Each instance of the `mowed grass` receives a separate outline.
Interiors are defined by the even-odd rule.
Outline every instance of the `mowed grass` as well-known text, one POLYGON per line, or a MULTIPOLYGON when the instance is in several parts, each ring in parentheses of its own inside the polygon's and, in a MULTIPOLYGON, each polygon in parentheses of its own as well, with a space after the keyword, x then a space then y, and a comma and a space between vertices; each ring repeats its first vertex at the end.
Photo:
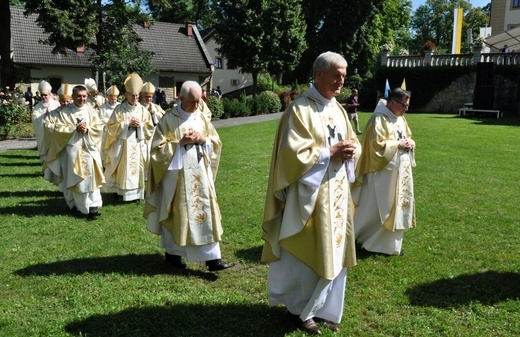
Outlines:
MULTIPOLYGON (((203 263, 190 263, 188 272, 174 271, 164 260, 158 237, 146 230, 141 206, 114 201, 110 195, 105 195, 101 218, 90 222, 69 212, 56 187, 43 180, 35 149, 0 153, 0 309, 0 336, 304 336, 286 320, 284 307, 270 308, 267 301, 267 266, 258 263, 262 248, 261 223, 271 152, 277 121, 217 129, 224 145, 216 184, 225 232, 221 246, 224 260, 234 264, 233 268, 214 274, 207 272, 203 263)), ((340 335, 324 330, 326 336, 520 336, 520 315, 519 156, 520 118, 492 119, 464 119, 448 115, 410 113, 407 118, 417 144, 416 167, 414 171, 418 227, 406 233, 404 244, 406 255, 399 257, 358 254, 358 265, 349 271, 344 313, 340 335)), ((359 113, 363 126, 370 113, 359 113)))

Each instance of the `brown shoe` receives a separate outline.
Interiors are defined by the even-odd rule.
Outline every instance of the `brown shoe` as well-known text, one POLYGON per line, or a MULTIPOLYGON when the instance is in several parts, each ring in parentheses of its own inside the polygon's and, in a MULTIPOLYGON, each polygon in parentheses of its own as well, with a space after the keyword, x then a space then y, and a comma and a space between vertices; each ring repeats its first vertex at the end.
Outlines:
POLYGON ((298 315, 293 314, 288 311, 287 312, 287 313, 290 318, 296 325, 299 329, 315 335, 321 335, 322 333, 315 321, 311 318, 305 321, 302 321, 298 315))
POLYGON ((314 321, 319 324, 334 332, 339 332, 340 330, 337 324, 328 320, 318 317, 313 317, 314 321))

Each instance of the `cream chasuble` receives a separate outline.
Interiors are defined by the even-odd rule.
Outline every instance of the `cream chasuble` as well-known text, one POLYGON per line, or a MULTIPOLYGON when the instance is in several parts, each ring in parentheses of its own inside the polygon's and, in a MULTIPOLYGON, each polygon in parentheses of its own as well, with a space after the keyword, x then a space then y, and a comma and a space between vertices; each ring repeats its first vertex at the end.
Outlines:
POLYGON ((200 110, 190 114, 184 112, 178 107, 165 114, 157 126, 151 148, 151 156, 149 182, 144 216, 148 219, 147 228, 154 233, 160 234, 163 226, 170 232, 177 246, 199 246, 217 243, 220 239, 222 234, 221 217, 214 186, 214 179, 218 166, 221 144, 217 133, 210 121, 200 114, 200 110), (200 145, 188 145, 180 148, 179 141, 190 128, 204 135, 207 143, 200 145))
POLYGON ((268 288, 270 305, 285 304, 290 312, 299 313, 302 320, 317 316, 336 322, 341 321, 346 278, 346 267, 355 265, 355 252, 353 243, 352 206, 350 198, 350 181, 354 181, 354 161, 331 160, 329 147, 344 139, 351 139, 358 144, 355 157, 359 156, 361 149, 343 108, 333 100, 326 100, 313 87, 293 103, 282 117, 275 142, 263 226, 265 243, 262 260, 270 263, 268 288))
POLYGON ((364 153, 357 167, 357 181, 352 193, 356 205, 355 222, 356 237, 367 250, 389 254, 399 254, 402 242, 402 231, 410 228, 415 227, 415 210, 412 168, 415 164, 414 155, 414 150, 407 152, 398 148, 399 140, 411 138, 411 132, 404 117, 395 116, 386 106, 386 101, 381 100, 367 126, 363 140, 364 149, 375 149, 369 153, 364 153))
POLYGON ((123 196, 123 200, 128 201, 144 198, 145 176, 149 160, 148 143, 153 135, 154 127, 151 121, 149 113, 139 104, 133 106, 126 102, 116 106, 107 124, 107 131, 104 148, 105 160, 105 174, 107 182, 103 190, 107 192, 117 193, 123 196), (129 126, 130 121, 133 117, 140 121, 140 127, 134 128, 129 126))
POLYGON ((57 176, 60 183, 60 189, 63 193, 70 209, 74 206, 82 213, 87 214, 89 207, 98 207, 102 205, 101 195, 99 190, 105 182, 99 149, 101 144, 103 125, 96 113, 90 106, 85 105, 79 108, 71 104, 62 109, 55 110, 51 116, 45 123, 46 137, 51 138, 46 162, 49 169, 57 176), (88 129, 88 133, 80 133, 76 131, 77 124, 85 122, 88 129))

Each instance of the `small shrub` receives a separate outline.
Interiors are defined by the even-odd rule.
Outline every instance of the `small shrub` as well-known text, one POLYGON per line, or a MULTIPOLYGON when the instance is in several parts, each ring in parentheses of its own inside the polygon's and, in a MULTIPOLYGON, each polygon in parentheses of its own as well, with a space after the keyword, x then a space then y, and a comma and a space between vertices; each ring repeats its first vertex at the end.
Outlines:
POLYGON ((30 122, 30 111, 28 107, 29 102, 25 102, 22 92, 17 87, 13 90, 6 86, 5 90, 0 90, 0 138, 7 139, 14 127, 20 124, 24 124, 30 122))
POLYGON ((208 107, 212 113, 212 119, 220 119, 224 114, 224 109, 223 102, 218 98, 214 96, 208 96, 206 99, 208 107))
POLYGON ((342 88, 341 92, 337 97, 336 95, 336 99, 339 103, 344 104, 346 103, 349 96, 350 96, 351 92, 350 90, 344 87, 345 88, 342 88))
POLYGON ((242 117, 251 115, 251 110, 247 103, 247 99, 245 98, 245 94, 243 94, 244 98, 241 98, 237 100, 223 99, 224 117, 229 118, 242 117))
POLYGON ((256 96, 257 102, 257 114, 264 114, 275 113, 280 112, 282 105, 280 99, 276 93, 269 91, 265 91, 256 96))

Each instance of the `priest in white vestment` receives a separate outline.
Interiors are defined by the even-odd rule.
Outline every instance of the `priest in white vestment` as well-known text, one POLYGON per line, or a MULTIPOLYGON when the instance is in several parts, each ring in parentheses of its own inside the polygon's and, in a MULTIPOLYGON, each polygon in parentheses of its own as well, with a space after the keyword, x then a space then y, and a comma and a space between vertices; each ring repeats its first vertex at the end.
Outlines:
POLYGON ((104 162, 105 157, 104 154, 104 149, 107 131, 107 126, 108 122, 116 106, 119 105, 118 99, 120 92, 116 85, 111 85, 106 91, 106 100, 104 104, 100 106, 99 111, 99 116, 105 126, 103 132, 102 147, 102 151, 101 156, 104 162))
MULTIPOLYGON (((46 159, 50 143, 52 137, 44 137, 46 141, 42 145, 41 151, 44 155, 42 157, 43 175, 44 179, 58 186, 60 186, 60 178, 54 174, 47 164, 46 159)), ((67 83, 63 83, 60 87, 57 92, 60 106, 54 110, 49 114, 49 118, 57 114, 64 108, 69 105, 72 101, 72 91, 73 87, 67 83)), ((59 192, 63 192, 61 189, 61 187, 59 192)))
POLYGON ((83 214, 87 214, 87 218, 91 220, 101 215, 98 208, 102 206, 102 200, 100 189, 104 182, 103 170, 101 161, 100 150, 103 125, 98 116, 97 112, 86 103, 88 92, 84 86, 75 86, 72 91, 73 103, 53 112, 50 119, 45 120, 45 131, 50 140, 46 163, 49 168, 58 178, 60 189, 63 193, 67 204, 71 210, 75 208, 83 214))
POLYGON ((285 304, 289 317, 301 330, 321 335, 320 325, 337 332, 344 308, 344 295, 346 287, 347 268, 355 265, 356 261, 352 217, 353 205, 349 186, 355 179, 355 163, 361 152, 361 147, 349 121, 347 113, 335 98, 341 91, 347 71, 347 63, 341 55, 326 51, 315 60, 313 68, 314 86, 291 103, 281 118, 274 144, 263 221, 263 237, 265 241, 261 261, 269 263, 268 292, 270 305, 285 304))
POLYGON ((412 138, 412 133, 403 114, 408 110, 411 93, 400 88, 396 88, 390 92, 388 101, 381 99, 367 124, 362 141, 364 151, 358 164, 356 173, 357 181, 353 190, 353 194, 356 210, 354 219, 356 239, 366 251, 391 255, 403 255, 402 244, 405 230, 416 226, 413 180, 412 169, 415 165, 414 155, 415 151, 415 143, 412 138))
POLYGON ((54 99, 52 93, 52 86, 46 81, 43 80, 39 83, 38 90, 41 96, 41 101, 34 106, 33 111, 31 117, 32 124, 35 132, 35 136, 37 144, 38 154, 41 162, 44 162, 47 150, 45 143, 44 121, 50 117, 50 112, 56 109, 60 106, 59 102, 54 99))
POLYGON ((155 92, 155 86, 150 82, 145 82, 141 90, 141 95, 140 104, 150 113, 153 124, 157 125, 159 121, 165 113, 161 106, 157 104, 153 103, 153 99, 155 92))
POLYGON ((221 143, 219 136, 210 121, 200 108, 202 90, 199 84, 193 81, 187 81, 181 86, 178 105, 166 113, 157 125, 151 147, 148 186, 144 216, 147 220, 147 228, 152 232, 161 236, 161 247, 165 249, 165 260, 175 267, 182 269, 187 268, 183 258, 189 262, 205 261, 209 271, 217 271, 225 269, 230 266, 222 262, 219 242, 223 231, 221 223, 221 217, 214 184, 220 159, 221 143))
POLYGON ((149 159, 149 142, 153 136, 154 128, 150 114, 138 101, 139 94, 143 84, 141 77, 137 73, 133 73, 125 79, 126 101, 116 106, 107 124, 107 132, 104 147, 104 158, 106 185, 103 190, 115 194, 124 201, 132 201, 140 205, 140 200, 144 199, 146 175, 149 159))

